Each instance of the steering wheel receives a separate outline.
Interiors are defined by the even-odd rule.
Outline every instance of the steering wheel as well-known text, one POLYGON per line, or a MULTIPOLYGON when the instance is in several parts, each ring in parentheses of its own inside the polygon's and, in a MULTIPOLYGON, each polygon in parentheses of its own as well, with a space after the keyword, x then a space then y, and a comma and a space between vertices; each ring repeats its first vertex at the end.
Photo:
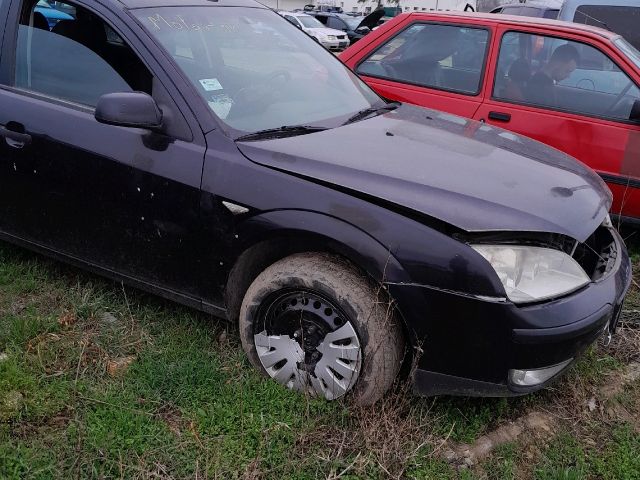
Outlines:
POLYGON ((625 87, 616 97, 612 103, 603 113, 604 117, 608 115, 615 111, 628 92, 634 84, 631 80, 625 87))
POLYGON ((233 104, 227 117, 232 119, 246 115, 264 111, 270 105, 275 101, 282 97, 284 90, 283 86, 291 81, 291 74, 287 71, 283 69, 277 69, 269 74, 264 78, 263 82, 251 84, 238 90, 233 97, 233 104), (283 84, 276 88, 276 83, 283 84), (281 78, 280 82, 276 81, 281 78))
POLYGON ((581 89, 595 91, 595 84, 593 80, 588 78, 583 78, 576 83, 576 87, 581 89), (589 85, 589 87, 586 87, 582 85, 589 85))

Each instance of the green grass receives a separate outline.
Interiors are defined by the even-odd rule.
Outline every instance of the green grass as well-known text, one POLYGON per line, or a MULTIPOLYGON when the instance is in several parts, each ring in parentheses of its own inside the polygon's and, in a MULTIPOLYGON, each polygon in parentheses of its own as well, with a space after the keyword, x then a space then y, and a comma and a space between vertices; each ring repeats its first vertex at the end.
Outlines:
MULTIPOLYGON (((537 479, 576 478, 638 478, 640 439, 631 426, 619 421, 611 431, 601 426, 589 427, 604 439, 600 449, 562 432, 532 462, 518 454, 519 444, 504 444, 479 466, 461 470, 440 458, 437 450, 453 441, 470 443, 497 426, 536 408, 561 400, 556 392, 545 392, 518 399, 468 399, 464 398, 410 399, 398 393, 370 409, 348 409, 344 404, 308 399, 264 379, 248 365, 232 327, 210 317, 75 270, 18 249, 2 245, 0 249, 0 479, 119 478, 288 478, 292 479, 396 477, 424 479, 518 478, 519 471, 537 479), (114 361, 130 357, 131 365, 119 374, 108 374, 114 361)), ((568 380, 580 378, 589 388, 625 365, 618 356, 596 349, 587 354, 570 375, 568 380)), ((639 388, 630 388, 619 394, 619 402, 631 411, 638 405, 639 388)))

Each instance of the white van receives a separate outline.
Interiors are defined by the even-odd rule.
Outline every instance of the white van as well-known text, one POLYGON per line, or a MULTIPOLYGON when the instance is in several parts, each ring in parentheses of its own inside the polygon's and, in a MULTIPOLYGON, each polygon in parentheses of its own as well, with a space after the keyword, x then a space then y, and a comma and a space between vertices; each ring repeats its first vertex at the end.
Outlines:
POLYGON ((591 25, 610 30, 621 35, 636 48, 640 50, 640 0, 565 0, 557 19, 578 23, 591 25))

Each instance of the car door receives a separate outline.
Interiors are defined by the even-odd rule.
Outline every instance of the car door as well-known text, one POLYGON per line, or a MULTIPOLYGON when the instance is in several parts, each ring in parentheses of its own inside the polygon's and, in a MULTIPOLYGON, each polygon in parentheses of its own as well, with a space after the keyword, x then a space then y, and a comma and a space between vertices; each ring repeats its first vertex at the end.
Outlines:
POLYGON ((161 69, 147 52, 145 59, 152 62, 153 70, 138 55, 145 48, 136 40, 136 51, 125 41, 123 31, 136 38, 118 17, 96 5, 91 10, 69 2, 68 7, 75 12, 74 19, 61 21, 52 30, 34 27, 33 3, 14 0, 9 18, 14 31, 5 37, 2 55, 3 67, 10 63, 16 68, 3 68, 0 89, 0 233, 6 238, 95 267, 105 273, 143 283, 150 287, 187 295, 198 303, 199 195, 205 147, 203 136, 183 114, 184 108, 171 99, 179 97, 161 69), (147 92, 154 97, 164 115, 164 133, 100 124, 93 115, 101 94, 134 90, 147 92))
POLYGON ((483 101, 482 89, 485 63, 490 49, 490 27, 477 26, 473 24, 438 22, 415 20, 398 27, 399 31, 373 42, 357 55, 358 61, 351 60, 347 62, 373 88, 383 97, 428 107, 471 118, 483 101))
POLYGON ((613 213, 630 217, 640 217, 640 140, 640 125, 629 120, 634 101, 640 98, 637 79, 631 72, 623 70, 624 65, 614 53, 601 44, 568 34, 550 35, 535 29, 513 29, 503 25, 500 32, 500 46, 491 76, 492 91, 476 114, 475 118, 536 139, 572 155, 600 173, 614 193, 613 213), (561 56, 575 56, 574 63, 568 57, 561 63, 561 56))

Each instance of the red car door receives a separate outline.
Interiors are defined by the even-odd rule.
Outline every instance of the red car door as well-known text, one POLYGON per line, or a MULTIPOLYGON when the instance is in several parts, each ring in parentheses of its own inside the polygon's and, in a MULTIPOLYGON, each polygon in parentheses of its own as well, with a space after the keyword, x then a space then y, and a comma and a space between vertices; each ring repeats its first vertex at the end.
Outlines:
POLYGON ((341 60, 359 74, 373 89, 386 98, 414 104, 472 118, 483 101, 483 91, 484 70, 490 50, 493 26, 480 25, 472 19, 456 18, 444 22, 442 16, 437 18, 417 14, 399 19, 383 31, 370 34, 371 38, 365 38, 365 45, 352 47, 341 55, 341 60))
POLYGON ((637 74, 611 44, 584 35, 554 32, 550 34, 541 28, 502 25, 497 32, 495 55, 488 77, 487 95, 483 104, 475 113, 474 118, 533 138, 566 152, 596 170, 607 182, 614 195, 612 213, 628 217, 640 218, 640 124, 629 120, 634 101, 640 99, 639 79, 637 74))

